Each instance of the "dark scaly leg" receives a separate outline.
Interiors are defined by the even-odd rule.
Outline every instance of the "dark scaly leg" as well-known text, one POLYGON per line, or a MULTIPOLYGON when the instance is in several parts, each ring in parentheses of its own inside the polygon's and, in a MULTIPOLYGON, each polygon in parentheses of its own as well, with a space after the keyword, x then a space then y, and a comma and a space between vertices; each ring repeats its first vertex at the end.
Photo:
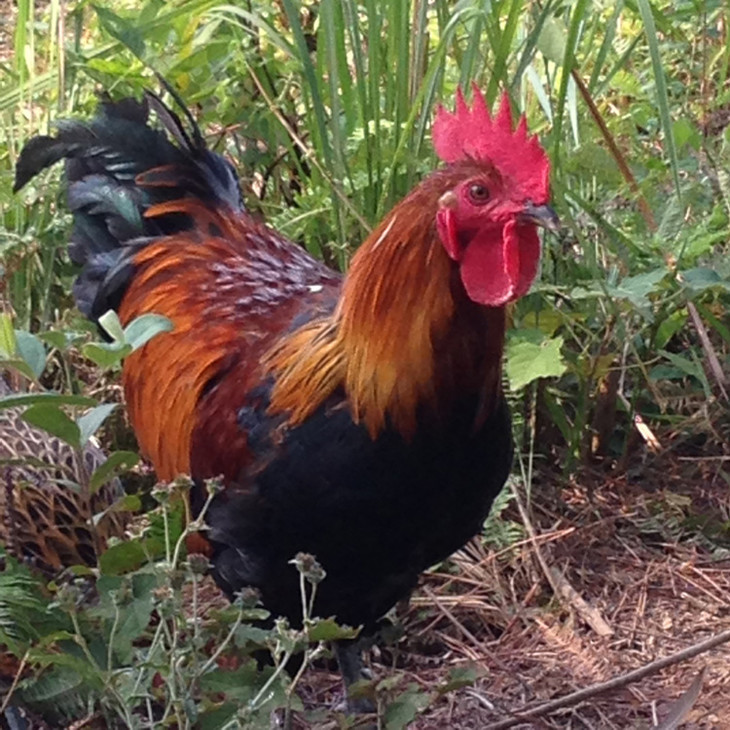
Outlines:
POLYGON ((350 686, 363 679, 369 679, 363 666, 360 641, 334 641, 334 649, 345 687, 347 712, 355 714, 373 713, 376 709, 372 700, 366 697, 350 698, 350 686))

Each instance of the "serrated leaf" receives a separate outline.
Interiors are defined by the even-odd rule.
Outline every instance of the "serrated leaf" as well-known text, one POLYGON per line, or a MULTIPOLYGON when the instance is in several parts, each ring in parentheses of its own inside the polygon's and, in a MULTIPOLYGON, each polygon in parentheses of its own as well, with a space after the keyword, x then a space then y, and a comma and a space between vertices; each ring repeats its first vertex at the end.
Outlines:
POLYGON ((648 295, 659 290, 658 284, 668 275, 667 267, 660 267, 652 271, 625 278, 616 285, 606 287, 607 292, 611 297, 628 300, 639 310, 645 310, 644 315, 650 316, 648 295))
POLYGON ((118 451, 111 454, 104 463, 96 469, 91 477, 89 485, 92 494, 98 491, 101 486, 109 481, 114 476, 133 467, 138 463, 139 459, 138 455, 133 452, 127 451, 118 451))
POLYGON ((251 644, 262 647, 266 646, 268 640, 270 639, 271 631, 256 626, 243 624, 236 630, 234 639, 236 647, 241 648, 251 644))
POLYGON ((75 448, 80 448, 80 430, 76 423, 60 408, 54 405, 43 404, 31 406, 23 412, 22 418, 32 425, 36 426, 50 433, 75 448))
POLYGON ((543 338, 540 342, 530 341, 523 332, 520 337, 511 337, 507 345, 506 373, 512 390, 519 390, 536 379, 550 377, 559 377, 565 372, 566 366, 561 353, 563 342, 563 337, 549 338, 543 338))
POLYGON ((124 341, 131 346, 132 351, 136 350, 141 347, 158 334, 171 331, 173 327, 172 321, 168 318, 164 316, 155 314, 143 314, 132 321, 124 330, 124 341))
POLYGON ((307 626, 307 635, 309 640, 313 642, 318 641, 330 641, 344 639, 353 639, 357 637, 359 633, 359 629, 338 625, 333 618, 317 620, 312 626, 307 626))
POLYGON ((118 404, 112 403, 110 404, 102 404, 95 407, 76 419, 76 423, 79 429, 81 446, 85 445, 89 439, 98 429, 104 421, 117 406, 118 404))

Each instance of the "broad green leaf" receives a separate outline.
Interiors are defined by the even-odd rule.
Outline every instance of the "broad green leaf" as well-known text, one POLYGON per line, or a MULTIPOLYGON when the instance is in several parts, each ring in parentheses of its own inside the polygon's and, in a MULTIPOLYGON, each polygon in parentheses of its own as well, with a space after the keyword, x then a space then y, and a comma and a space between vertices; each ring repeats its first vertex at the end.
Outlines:
POLYGON ((536 337, 521 331, 517 336, 510 337, 507 346, 506 372, 512 390, 519 390, 536 379, 550 377, 559 377, 566 371, 566 365, 561 354, 561 350, 563 343, 563 337, 545 338, 539 331, 536 337))
POLYGON ((143 544, 139 541, 134 540, 119 543, 108 548, 99 558, 99 566, 102 574, 110 576, 120 575, 138 568, 146 562, 147 558, 143 544))
POLYGON ((206 711, 202 706, 198 721, 196 725, 200 730, 221 730, 228 727, 236 727, 231 724, 238 712, 238 703, 228 701, 219 705, 215 705, 213 710, 206 711))
POLYGON ((608 286, 607 291, 610 296, 629 300, 635 306, 640 309, 649 307, 650 303, 647 296, 658 289, 657 285, 669 274, 667 268, 662 266, 650 272, 629 277, 622 279, 617 286, 608 286))
POLYGON ((681 272, 680 279, 684 287, 690 290, 694 293, 700 293, 708 288, 717 287, 730 291, 730 281, 722 278, 718 272, 713 269, 705 267, 698 267, 681 272))
POLYGON ((82 347, 82 353, 100 367, 105 368, 110 368, 118 364, 128 355, 132 352, 131 346, 118 341, 111 343, 88 343, 82 347))
POLYGON ((80 430, 76 423, 60 408, 54 405, 39 404, 31 406, 22 414, 23 419, 29 423, 42 429, 61 439, 73 447, 80 448, 80 430))
POLYGON ((23 359, 8 359, 6 360, 2 360, 2 365, 4 368, 17 370, 19 372, 29 380, 37 380, 35 374, 29 365, 23 359))
POLYGON ((155 314, 143 314, 132 321, 124 330, 124 341, 131 347, 133 351, 141 347, 151 339, 158 334, 171 331, 173 329, 173 325, 170 319, 164 316, 155 314))
POLYGON ((110 404, 102 404, 95 407, 86 413, 76 419, 80 434, 81 445, 85 445, 91 436, 95 433, 112 411, 116 408, 118 404, 112 403, 110 404))
POLYGON ((537 41, 537 48, 547 59, 558 65, 562 65, 565 57, 566 44, 568 31, 564 23, 560 18, 553 16, 549 16, 545 20, 540 34, 537 41))
POLYGON ((116 342, 125 342, 124 330, 116 312, 112 310, 109 310, 98 318, 98 323, 107 334, 116 342))
POLYGON ((392 702, 387 707, 385 713, 385 730, 405 730, 415 719, 429 704, 432 696, 428 693, 422 692, 417 689, 418 685, 412 684, 407 691, 401 694, 392 702))
POLYGON ((694 124, 685 118, 676 119, 672 124, 672 128, 675 142, 677 149, 681 148, 686 144, 696 150, 700 148, 702 141, 702 136, 694 124))
POLYGON ((16 337, 17 351, 31 370, 37 381, 45 368, 46 362, 46 351, 44 346, 40 339, 31 333, 23 330, 17 330, 15 333, 16 337))

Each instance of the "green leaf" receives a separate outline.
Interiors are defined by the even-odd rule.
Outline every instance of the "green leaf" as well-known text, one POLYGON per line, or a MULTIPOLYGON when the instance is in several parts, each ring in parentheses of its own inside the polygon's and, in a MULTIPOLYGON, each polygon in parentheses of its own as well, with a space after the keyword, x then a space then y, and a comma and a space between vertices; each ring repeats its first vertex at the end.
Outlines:
POLYGON ((312 626, 307 626, 307 636, 309 640, 313 642, 320 641, 328 641, 344 639, 353 639, 357 637, 359 633, 359 628, 354 628, 338 625, 333 618, 317 620, 312 626))
POLYGON ((80 430, 76 423, 60 408, 54 405, 41 404, 29 407, 21 416, 29 423, 42 429, 61 439, 75 448, 80 448, 80 430))
POLYGON ((133 351, 137 350, 158 334, 171 331, 173 329, 173 325, 170 319, 164 316, 155 314, 143 314, 132 321, 124 330, 124 341, 131 347, 133 351))
POLYGON ((64 350, 84 336, 84 335, 78 332, 54 330, 50 330, 38 334, 37 337, 43 342, 59 350, 64 350))
POLYGON ((98 323, 107 334, 116 342, 125 342, 124 331, 116 311, 109 310, 98 318, 98 323))
POLYGON ((127 541, 115 545, 107 549, 99 558, 99 566, 102 574, 109 576, 121 575, 138 568, 145 563, 147 558, 142 543, 138 541, 127 541))
POLYGON ((701 146, 702 140, 702 136, 694 124, 684 117, 673 121, 672 127, 675 143, 677 148, 681 148, 686 144, 697 150, 701 146))
POLYGON ((409 686, 409 690, 400 695, 392 702, 387 707, 385 713, 385 726, 386 730, 405 730, 409 724, 413 722, 419 713, 423 711, 429 705, 431 698, 430 694, 422 692, 417 690, 417 685, 414 684, 409 686))
POLYGON ((118 404, 113 403, 109 404, 100 404, 81 416, 77 418, 76 422, 79 429, 81 443, 82 447, 98 429, 104 421, 117 406, 118 404))
POLYGON ((96 401, 91 398, 83 396, 67 395, 50 392, 44 393, 20 394, 11 395, 0 398, 0 409, 21 406, 49 405, 56 406, 66 405, 91 407, 96 405, 96 401))
POLYGON ((545 20, 541 31, 537 41, 537 48, 546 58, 559 66, 563 64, 565 56, 567 37, 568 32, 564 23, 560 18, 553 16, 549 16, 545 20))
POLYGON ((686 374, 701 381, 705 380, 701 365, 697 362, 688 359, 680 355, 663 350, 659 350, 659 354, 663 355, 668 360, 677 368, 686 374))
POLYGON ((658 228, 654 236, 659 245, 667 249, 684 227, 685 206, 684 206, 675 192, 670 198, 668 203, 665 208, 658 228))
POLYGON ((629 300, 633 305, 640 309, 649 307, 650 303, 647 295, 659 290, 657 286, 668 274, 668 270, 662 266, 652 271, 634 276, 624 278, 616 287, 607 287, 609 295, 620 298, 629 300))
POLYGON ((566 365, 561 354, 561 350, 563 343, 563 337, 547 338, 540 331, 528 330, 516 334, 509 339, 507 348, 506 372, 512 390, 519 390, 534 380, 541 378, 562 376, 566 369, 566 365))
POLYGON ((271 631, 260 627, 247 624, 243 624, 236 630, 234 639, 236 647, 241 648, 248 648, 252 644, 258 647, 265 647, 271 636, 271 631))
POLYGON ((649 0, 636 0, 641 15, 644 23, 653 71, 657 104, 659 108, 659 114, 664 134, 665 147, 668 153, 677 196, 681 196, 679 173, 679 165, 676 147, 673 135, 673 129, 670 110, 670 102, 667 87, 665 73, 662 63, 662 55, 659 45, 659 41, 651 5, 649 0))
POLYGON ((480 675, 480 671, 474 666, 461 666, 450 669, 446 682, 438 689, 439 694, 443 694, 460 688, 473 686, 475 682, 480 675))
POLYGON ((230 726, 231 721, 233 721, 238 711, 238 703, 228 702, 220 705, 209 711, 202 711, 196 726, 201 730, 219 730, 230 726))
POLYGON ((96 364, 101 367, 106 369, 118 364, 121 360, 132 352, 131 346, 120 342, 112 343, 88 343, 82 347, 82 353, 96 364))
POLYGON ((15 334, 16 336, 17 351, 34 374, 36 380, 39 378, 45 368, 46 362, 46 351, 44 345, 36 336, 29 332, 20 330, 16 330, 15 334))
POLYGON ((149 624, 154 604, 153 592, 158 586, 158 577, 153 574, 140 572, 124 578, 105 575, 99 578, 96 585, 100 598, 99 615, 114 619, 117 609, 119 616, 114 642, 114 650, 120 661, 128 665, 132 660, 132 642, 141 636, 149 624), (124 597, 115 608, 114 601, 126 593, 124 597))
POLYGON ((12 318, 7 313, 0 313, 0 357, 7 359, 13 358, 17 351, 17 346, 15 332, 13 327, 12 318))
POLYGON ((129 470, 138 463, 139 459, 138 455, 133 452, 127 451, 117 451, 110 455, 107 460, 96 469, 91 477, 89 485, 92 494, 95 493, 114 476, 121 472, 129 470))
POLYGON ((145 44, 144 37, 136 23, 121 17, 107 8, 95 5, 92 5, 99 18, 100 23, 105 30, 113 37, 118 40, 131 51, 137 58, 142 58, 144 54, 145 44))
POLYGON ((702 292, 709 288, 718 287, 730 292, 730 282, 722 278, 718 272, 713 269, 705 267, 698 267, 681 272, 680 276, 680 280, 685 288, 690 290, 694 295, 702 292))

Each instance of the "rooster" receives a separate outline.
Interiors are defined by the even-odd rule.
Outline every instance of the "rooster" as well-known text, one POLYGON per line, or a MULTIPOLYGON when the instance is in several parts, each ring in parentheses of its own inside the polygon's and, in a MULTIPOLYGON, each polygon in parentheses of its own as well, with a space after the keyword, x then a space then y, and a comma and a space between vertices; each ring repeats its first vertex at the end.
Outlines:
MULTIPOLYGON (((104 102, 93 122, 63 122, 56 137, 37 136, 24 148, 17 163, 16 191, 41 170, 65 157, 69 206, 75 217, 69 256, 82 267, 73 291, 80 310, 92 319, 116 309, 123 324, 148 312, 166 315, 174 325, 127 358, 122 374, 129 414, 141 448, 163 480, 188 472, 197 480, 223 475, 225 488, 213 501, 206 516, 213 576, 229 596, 245 586, 256 586, 270 612, 301 622, 299 576, 291 561, 299 551, 315 555, 327 573, 316 594, 314 613, 371 632, 385 613, 412 590, 421 572, 459 549, 479 530, 511 467, 510 416, 500 387, 506 306, 528 291, 538 271, 540 248, 537 226, 555 229, 558 220, 549 205, 549 162, 537 139, 528 134, 524 116, 515 128, 507 94, 494 117, 475 86, 470 106, 459 90, 454 111, 438 108, 433 128, 433 147, 443 163, 390 211, 359 248, 346 275, 336 273, 245 211, 234 167, 208 149, 194 120, 183 105, 186 123, 151 92, 141 101, 104 102), (147 123, 151 107, 166 132, 147 123)), ((361 657, 353 645, 340 644, 337 650, 346 688, 359 678, 361 657)))

